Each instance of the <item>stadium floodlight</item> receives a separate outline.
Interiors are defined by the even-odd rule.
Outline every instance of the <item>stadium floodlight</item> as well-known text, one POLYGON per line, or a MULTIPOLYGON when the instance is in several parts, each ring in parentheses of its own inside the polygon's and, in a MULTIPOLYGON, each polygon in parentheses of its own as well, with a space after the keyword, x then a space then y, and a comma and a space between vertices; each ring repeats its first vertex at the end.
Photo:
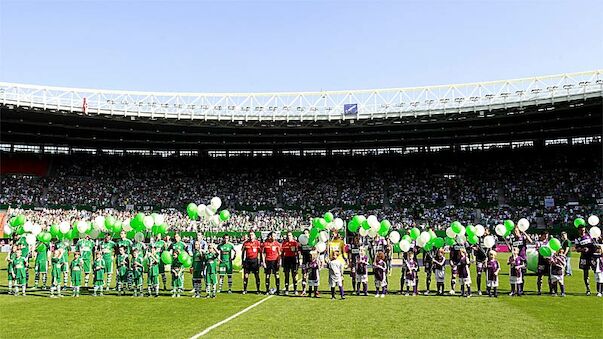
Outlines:
POLYGON ((200 107, 204 110, 207 110, 209 108, 208 105, 203 105, 200 107))
POLYGON ((587 87, 590 83, 590 81, 581 81, 580 83, 579 81, 579 86, 583 87, 587 87))
POLYGON ((442 98, 441 100, 440 98, 440 103, 445 104, 449 102, 450 100, 447 98, 442 98))
POLYGON ((552 92, 558 89, 558 86, 548 86, 547 89, 549 92, 552 92))
POLYGON ((425 102, 428 106, 429 105, 433 104, 434 100, 432 99, 428 99, 430 100, 425 100, 425 102))
POLYGON ((250 109, 250 107, 248 106, 243 106, 245 107, 241 107, 241 110, 245 111, 249 111, 250 109))
POLYGON ((333 108, 332 107, 328 107, 324 110, 331 111, 333 108))
POLYGON ((567 85, 563 85, 563 88, 567 90, 568 90, 574 87, 574 85, 570 84, 565 84, 567 85))
POLYGON ((479 101, 480 99, 480 97, 476 96, 472 96, 471 98, 470 96, 470 101, 475 102, 479 101))
POLYGON ((491 100, 495 97, 494 96, 493 94, 486 94, 485 97, 486 99, 491 100))
POLYGON ((310 107, 310 111, 313 111, 314 112, 318 110, 316 107, 310 107))
POLYGON ((603 84, 603 80, 599 79, 594 82, 599 85, 603 84))
POLYGON ((262 111, 263 109, 263 107, 261 106, 256 106, 255 109, 255 111, 262 111))
POLYGON ((535 88, 531 90, 531 93, 536 94, 540 93, 542 91, 543 90, 539 88, 535 88))
POLYGON ((289 106, 283 106, 283 110, 285 111, 289 111, 289 106))
POLYGON ((525 91, 523 90, 519 90, 514 93, 518 96, 522 96, 523 95, 525 91))
POLYGON ((221 110, 222 108, 222 106, 214 106, 214 110, 221 110))
POLYGON ((235 110, 236 107, 232 105, 229 105, 228 108, 228 110, 235 110))
POLYGON ((509 96, 511 94, 507 92, 502 92, 504 93, 500 93, 500 96, 505 98, 509 96))
POLYGON ((454 100, 456 103, 460 103, 464 101, 466 99, 462 97, 457 97, 459 98, 455 98, 454 100))
POLYGON ((299 107, 298 105, 297 110, 297 111, 301 111, 299 112, 304 111, 304 107, 299 107))

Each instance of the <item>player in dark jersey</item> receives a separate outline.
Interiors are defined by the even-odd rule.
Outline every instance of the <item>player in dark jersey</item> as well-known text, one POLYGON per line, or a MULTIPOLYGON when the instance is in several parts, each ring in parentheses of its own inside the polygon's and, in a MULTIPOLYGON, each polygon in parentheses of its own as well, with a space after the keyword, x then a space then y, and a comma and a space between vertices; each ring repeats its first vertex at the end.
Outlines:
MULTIPOLYGON (((542 290, 543 276, 547 276, 549 288, 549 293, 552 294, 552 289, 550 273, 551 265, 550 261, 539 253, 538 256, 537 279, 537 294, 540 295, 542 294, 542 290)), ((540 235, 538 240, 536 243, 537 250, 538 249, 543 246, 547 246, 549 241, 549 235, 548 231, 543 231, 540 235)))
POLYGON ((482 295, 481 286, 482 280, 482 276, 486 271, 488 267, 488 253, 490 249, 485 246, 483 241, 484 237, 489 235, 489 230, 485 228, 484 236, 479 238, 479 242, 472 247, 476 264, 476 277, 477 291, 478 295, 482 295))
POLYGON ((300 244, 296 241, 291 232, 287 232, 287 239, 282 245, 282 264, 284 269, 285 281, 285 295, 288 295, 289 289, 290 275, 293 282, 293 291, 295 295, 298 295, 297 288, 297 275, 299 264, 299 257, 301 248, 300 244))
POLYGON ((422 249, 423 253, 423 265, 425 269, 426 277, 426 290, 424 293, 425 295, 429 295, 430 291, 430 286, 432 277, 433 267, 433 259, 435 255, 435 251, 437 251, 437 249, 433 248, 432 249, 428 251, 429 250, 422 249))
MULTIPOLYGON (((301 265, 302 275, 302 296, 306 295, 308 285, 308 281, 309 265, 312 260, 312 256, 311 254, 313 247, 308 244, 304 245, 301 245, 301 249, 300 249, 302 261, 301 265)), ((303 234, 309 238, 309 230, 304 228, 303 234)))
POLYGON ((589 272, 592 267, 592 261, 597 247, 591 236, 586 232, 586 228, 583 226, 578 228, 579 237, 575 242, 576 251, 580 253, 579 268, 583 270, 583 278, 586 289, 586 295, 590 295, 591 293, 590 289, 589 272))
POLYGON ((456 279, 458 276, 458 266, 461 256, 460 251, 466 247, 462 244, 457 243, 459 242, 455 242, 455 244, 450 247, 449 259, 449 263, 451 268, 451 287, 450 294, 453 295, 457 292, 455 290, 456 284, 456 279))
POLYGON ((359 285, 356 280, 356 264, 358 260, 360 253, 360 239, 358 234, 353 239, 353 241, 345 248, 348 252, 348 257, 350 261, 349 268, 350 266, 350 277, 351 277, 353 293, 359 294, 359 285))
POLYGON ((250 230, 249 235, 249 239, 244 242, 242 246, 242 261, 244 272, 243 290, 243 294, 247 294, 247 289, 249 276, 250 272, 254 274, 255 278, 257 293, 260 294, 260 281, 259 270, 260 262, 262 254, 261 249, 261 243, 257 240, 254 232, 250 230))
POLYGON ((278 294, 280 293, 280 286, 279 265, 281 254, 281 244, 274 240, 274 236, 273 232, 270 232, 266 240, 262 246, 262 250, 263 254, 262 258, 263 260, 263 265, 265 272, 265 276, 266 294, 271 294, 270 285, 270 275, 274 274, 275 278, 276 288, 275 293, 278 294))

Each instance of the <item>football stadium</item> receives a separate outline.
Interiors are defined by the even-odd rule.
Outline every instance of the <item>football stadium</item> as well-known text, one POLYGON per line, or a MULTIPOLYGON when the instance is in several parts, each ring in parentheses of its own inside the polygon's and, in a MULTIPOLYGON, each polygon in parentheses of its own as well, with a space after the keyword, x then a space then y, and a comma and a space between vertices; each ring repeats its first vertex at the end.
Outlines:
POLYGON ((584 71, 502 79, 484 78, 477 82, 351 90, 216 92, 145 91, 61 86, 0 81, 0 338, 86 338, 313 337, 508 337, 601 338, 603 302, 603 241, 599 217, 603 219, 603 68, 584 71))

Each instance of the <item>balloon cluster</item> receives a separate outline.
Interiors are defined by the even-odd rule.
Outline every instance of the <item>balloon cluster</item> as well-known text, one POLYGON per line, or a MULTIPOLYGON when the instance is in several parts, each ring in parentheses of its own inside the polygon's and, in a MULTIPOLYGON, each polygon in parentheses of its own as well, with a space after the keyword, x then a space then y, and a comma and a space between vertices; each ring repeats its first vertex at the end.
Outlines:
POLYGON ((371 215, 367 218, 362 215, 355 215, 348 223, 348 230, 354 233, 358 232, 362 237, 368 236, 372 238, 376 237, 378 235, 383 237, 387 236, 390 231, 391 227, 391 223, 386 219, 379 221, 375 215, 371 215))
POLYGON ((327 212, 321 217, 312 218, 312 225, 309 232, 309 236, 302 234, 297 238, 301 245, 308 245, 314 247, 319 254, 326 250, 326 244, 329 239, 328 231, 339 232, 343 227, 344 223, 341 218, 335 218, 331 212, 327 212))
MULTIPOLYGON (((600 222, 599 217, 595 215, 591 215, 588 219, 588 224, 592 227, 589 229, 589 233, 592 238, 597 238, 601 237, 601 229, 597 226, 600 222)), ((577 228, 586 226, 586 221, 582 218, 576 218, 574 221, 574 226, 577 228)))
POLYGON ((4 226, 4 234, 9 235, 15 233, 21 236, 25 236, 26 243, 32 246, 36 244, 36 240, 47 243, 51 241, 51 235, 47 232, 43 231, 41 226, 26 220, 25 216, 20 214, 11 218, 8 223, 8 224, 4 226))
POLYGON ((219 226, 230 219, 230 213, 227 209, 217 212, 223 203, 219 197, 215 197, 210 200, 210 205, 190 203, 187 206, 187 214, 191 220, 198 220, 199 218, 206 219, 214 226, 219 226))
POLYGON ((412 246, 413 240, 417 246, 427 251, 429 251, 435 248, 441 248, 446 244, 443 238, 437 236, 433 230, 425 231, 421 232, 417 227, 408 230, 408 234, 401 236, 398 231, 391 232, 389 236, 390 241, 394 244, 393 247, 394 252, 408 252, 412 246))
MULTIPOLYGON (((191 256, 185 251, 183 251, 178 254, 177 260, 181 263, 184 268, 190 268, 192 265, 193 260, 191 256)), ((166 265, 170 265, 173 263, 173 259, 171 253, 168 251, 163 251, 160 257, 162 262, 166 265)))

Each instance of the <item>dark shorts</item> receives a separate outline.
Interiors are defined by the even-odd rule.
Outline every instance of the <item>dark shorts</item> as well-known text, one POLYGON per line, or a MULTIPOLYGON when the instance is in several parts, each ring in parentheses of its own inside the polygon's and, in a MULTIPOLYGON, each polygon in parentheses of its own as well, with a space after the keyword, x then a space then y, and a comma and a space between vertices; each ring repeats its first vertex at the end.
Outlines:
POLYGON ((546 264, 539 264, 537 268, 537 274, 540 275, 546 275, 550 273, 550 265, 546 264))
POLYGON ((244 260, 243 265, 244 272, 249 273, 254 273, 259 272, 259 261, 256 257, 256 259, 248 259, 244 260))
POLYGON ((584 257, 584 258, 581 257, 579 261, 579 268, 583 270, 590 270, 592 267, 592 258, 588 257, 584 257))
POLYGON ((485 261, 481 262, 477 261, 479 262, 476 262, 476 273, 479 274, 486 272, 487 268, 487 263, 485 261))
POLYGON ((289 271, 296 271, 298 270, 298 266, 297 259, 296 257, 283 257, 283 266, 284 270, 289 271))
POLYGON ((266 274, 278 274, 279 270, 279 264, 277 260, 273 260, 275 261, 266 261, 265 275, 266 274))

